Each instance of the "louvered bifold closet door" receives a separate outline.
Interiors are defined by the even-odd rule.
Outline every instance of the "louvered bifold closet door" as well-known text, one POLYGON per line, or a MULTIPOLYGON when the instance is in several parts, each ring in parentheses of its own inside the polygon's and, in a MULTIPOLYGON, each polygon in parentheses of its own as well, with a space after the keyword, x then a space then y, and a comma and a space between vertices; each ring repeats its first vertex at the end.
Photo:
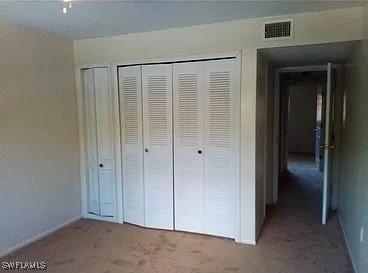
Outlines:
POLYGON ((239 103, 240 98, 239 85, 239 72, 236 74, 236 62, 234 58, 227 60, 223 60, 209 61, 204 63, 204 80, 205 84, 204 93, 205 100, 204 107, 205 118, 204 121, 205 146, 204 150, 205 158, 205 164, 204 168, 205 178, 205 183, 204 187, 205 191, 205 225, 206 233, 225 237, 236 238, 238 216, 237 202, 239 194, 239 185, 237 171, 238 157, 238 146, 239 136, 237 131, 240 126, 239 103))
POLYGON ((96 99, 97 127, 98 161, 99 159, 99 174, 100 216, 114 216, 116 208, 115 207, 115 187, 114 168, 113 133, 112 110, 112 99, 109 84, 109 77, 108 68, 100 67, 102 68, 94 68, 95 92, 96 99))
POLYGON ((144 226, 144 195, 143 172, 143 152, 142 107, 141 69, 141 66, 119 67, 119 88, 120 112, 122 151, 122 162, 123 192, 124 221, 130 223, 144 226))
POLYGON ((175 229, 192 232, 205 233, 204 226, 204 205, 203 148, 203 64, 200 62, 190 62, 188 63, 178 63, 173 65, 174 127, 174 173, 175 229))
POLYGON ((166 229, 173 229, 173 166, 172 131, 172 64, 161 64, 159 65, 146 65, 142 66, 143 113, 144 154, 144 177, 145 199, 145 225, 148 227, 166 229))
POLYGON ((86 177, 87 183, 87 206, 88 212, 98 215, 100 214, 99 189, 98 172, 99 174, 98 165, 97 138, 96 115, 95 93, 94 74, 94 69, 86 69, 82 71, 83 79, 84 101, 84 115, 85 135, 86 163, 87 173, 86 177))

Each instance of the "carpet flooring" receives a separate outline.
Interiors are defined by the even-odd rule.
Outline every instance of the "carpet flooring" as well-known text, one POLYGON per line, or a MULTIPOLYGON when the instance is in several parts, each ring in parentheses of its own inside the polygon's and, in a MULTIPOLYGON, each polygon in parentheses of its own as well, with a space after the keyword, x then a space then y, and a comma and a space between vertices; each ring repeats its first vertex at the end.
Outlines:
POLYGON ((353 272, 336 215, 332 215, 326 227, 321 225, 321 195, 322 177, 313 163, 302 157, 294 157, 289 164, 289 171, 281 178, 278 204, 267 208, 267 217, 262 230, 258 244, 254 246, 236 243, 232 240, 197 234, 147 229, 125 224, 118 224, 82 219, 6 257, 1 261, 45 261, 48 267, 45 272, 56 273, 195 273, 348 273, 353 272))

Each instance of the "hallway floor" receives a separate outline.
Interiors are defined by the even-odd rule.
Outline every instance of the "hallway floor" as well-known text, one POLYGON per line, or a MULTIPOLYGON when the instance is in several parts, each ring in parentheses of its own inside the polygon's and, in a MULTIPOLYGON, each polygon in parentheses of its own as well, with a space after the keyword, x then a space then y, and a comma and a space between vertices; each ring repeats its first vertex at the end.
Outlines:
POLYGON ((279 204, 268 207, 266 220, 257 246, 237 244, 231 240, 195 234, 146 229, 133 226, 87 220, 80 220, 65 228, 18 251, 2 261, 47 261, 48 267, 46 272, 61 273, 113 273, 117 272, 136 273, 211 273, 329 273, 353 273, 336 215, 332 216, 326 227, 320 224, 321 175, 314 166, 303 158, 297 157, 289 165, 289 173, 281 180, 279 204))

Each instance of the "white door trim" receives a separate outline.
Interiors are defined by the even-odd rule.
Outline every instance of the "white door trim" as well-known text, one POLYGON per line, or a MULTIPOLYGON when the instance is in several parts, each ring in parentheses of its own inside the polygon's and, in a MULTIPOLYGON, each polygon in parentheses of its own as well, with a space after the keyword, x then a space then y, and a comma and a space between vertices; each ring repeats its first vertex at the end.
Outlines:
POLYGON ((83 111, 82 78, 82 66, 75 66, 75 84, 76 92, 77 106, 78 128, 79 152, 79 165, 80 169, 81 189, 81 211, 83 216, 87 214, 87 190, 86 171, 86 167, 85 144, 85 140, 84 136, 85 134, 83 118, 83 111))
POLYGON ((123 200, 123 191, 122 168, 122 164, 121 143, 121 139, 120 116, 119 93, 118 70, 118 66, 111 66, 112 95, 113 101, 113 114, 114 134, 115 152, 114 150, 116 168, 115 169, 115 174, 117 202, 116 203, 117 207, 116 214, 116 219, 118 223, 124 223, 123 200))
POLYGON ((241 161, 241 123, 242 119, 241 112, 241 100, 242 92, 241 88, 242 84, 242 72, 241 68, 242 64, 242 54, 240 51, 235 57, 236 69, 235 73, 239 76, 238 80, 235 84, 237 85, 236 88, 238 91, 238 99, 235 103, 236 110, 235 111, 239 117, 238 124, 235 129, 235 138, 236 140, 234 144, 235 148, 235 152, 238 159, 235 163, 234 169, 235 171, 235 178, 236 186, 240 192, 236 195, 235 206, 235 215, 238 215, 235 220, 235 223, 237 227, 235 234, 235 242, 241 242, 241 218, 245 217, 240 204, 241 204, 242 180, 240 167, 241 161))
POLYGON ((217 53, 211 54, 195 55, 189 56, 169 57, 165 58, 137 59, 113 62, 111 63, 111 67, 125 66, 136 65, 158 64, 163 63, 187 62, 190 61, 201 61, 218 59, 231 58, 239 58, 241 54, 241 52, 237 51, 239 52, 217 53))

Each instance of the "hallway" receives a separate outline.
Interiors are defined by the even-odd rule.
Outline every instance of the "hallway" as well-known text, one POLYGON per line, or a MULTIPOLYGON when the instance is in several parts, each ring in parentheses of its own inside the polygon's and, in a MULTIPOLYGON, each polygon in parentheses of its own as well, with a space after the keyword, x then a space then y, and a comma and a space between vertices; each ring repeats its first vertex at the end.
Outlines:
POLYGON ((290 172, 282 180, 279 203, 269 208, 267 218, 258 244, 254 246, 238 244, 231 240, 196 234, 147 229, 125 224, 125 225, 89 220, 81 220, 15 253, 3 261, 46 261, 48 265, 47 272, 61 272, 110 273, 119 272, 162 273, 166 272, 175 273, 297 273, 353 273, 336 215, 332 216, 326 227, 320 224, 321 175, 311 162, 297 156, 289 165, 290 172))
POLYGON ((318 170, 314 155, 312 155, 301 153, 289 153, 288 158, 288 168, 287 173, 283 175, 280 180, 279 200, 278 205, 283 207, 287 210, 292 208, 302 210, 308 213, 308 219, 312 222, 321 223, 322 198, 323 182, 323 173, 318 170))
POLYGON ((353 271, 344 240, 342 231, 336 213, 332 214, 326 226, 321 225, 322 187, 323 172, 319 172, 314 160, 314 156, 308 156, 297 154, 289 154, 288 169, 286 174, 280 178, 279 193, 279 197, 278 204, 267 207, 267 216, 260 240, 260 245, 268 245, 276 251, 282 251, 284 256, 283 261, 289 260, 289 265, 294 268, 286 272, 324 272, 351 273, 353 271))

